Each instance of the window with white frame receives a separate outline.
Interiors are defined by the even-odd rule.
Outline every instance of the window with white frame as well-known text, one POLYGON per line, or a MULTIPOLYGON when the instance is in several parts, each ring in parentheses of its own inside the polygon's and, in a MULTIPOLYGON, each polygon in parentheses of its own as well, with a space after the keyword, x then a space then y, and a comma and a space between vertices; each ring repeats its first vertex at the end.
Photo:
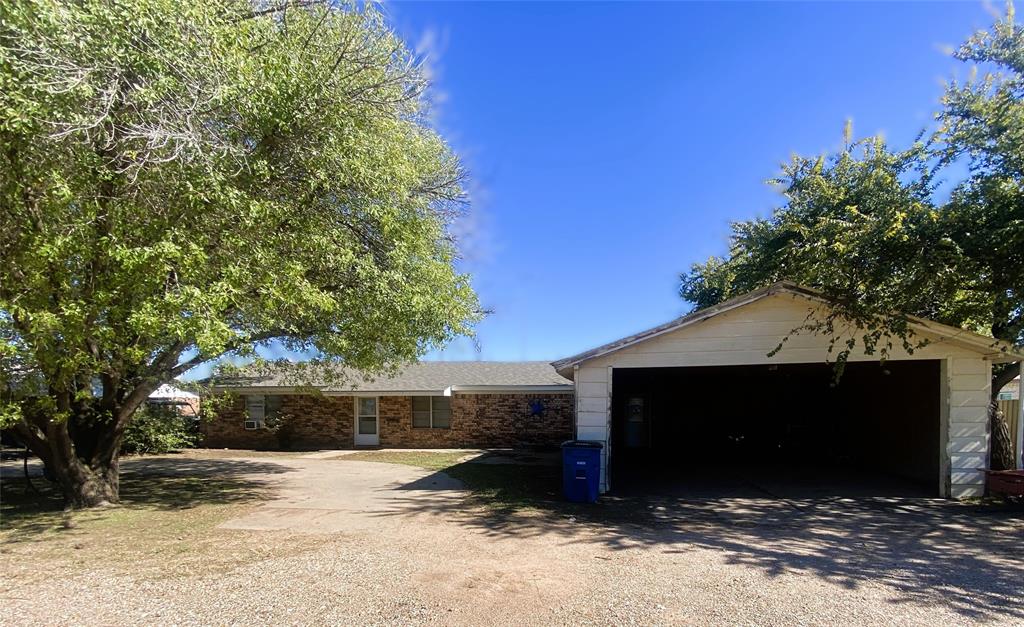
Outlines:
POLYGON ((273 395, 248 395, 245 397, 246 415, 246 419, 244 425, 245 429, 253 430, 265 428, 268 420, 272 420, 280 414, 282 401, 282 397, 273 395))
POLYGON ((441 396, 421 396, 412 398, 412 423, 414 428, 424 428, 447 429, 451 427, 451 397, 441 396))
POLYGON ((359 397, 357 400, 357 433, 361 435, 372 435, 377 433, 378 413, 377 397, 359 397))

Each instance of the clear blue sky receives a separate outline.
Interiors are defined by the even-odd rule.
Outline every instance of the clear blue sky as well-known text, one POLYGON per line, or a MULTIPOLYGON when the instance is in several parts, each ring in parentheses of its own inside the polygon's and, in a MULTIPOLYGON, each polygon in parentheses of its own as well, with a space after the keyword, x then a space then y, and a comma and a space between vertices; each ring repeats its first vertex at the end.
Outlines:
MULTIPOLYGON (((541 3, 389 2, 383 7, 400 35, 427 58, 435 83, 435 124, 461 156, 471 172, 469 215, 460 224, 467 270, 482 301, 493 313, 479 326, 477 341, 461 340, 427 359, 546 360, 564 357, 669 320, 691 308, 677 294, 679 272, 711 255, 726 253, 730 222, 768 214, 780 198, 764 183, 792 153, 815 155, 839 147, 845 119, 852 119, 856 136, 883 133, 894 145, 905 145, 930 124, 946 78, 967 76, 969 69, 949 56, 949 49, 992 22, 992 9, 981 3, 541 3)), ((206 376, 208 366, 190 372, 188 378, 206 376)))
POLYGON ((816 154, 839 146, 845 119, 852 118, 856 136, 883 133, 893 144, 905 144, 930 123, 946 78, 966 76, 969 68, 949 57, 949 48, 992 21, 991 9, 980 3, 714 4, 396 2, 384 6, 396 29, 429 59, 437 89, 436 123, 471 171, 472 208, 464 224, 465 269, 473 274, 478 295, 494 313, 479 326, 479 350, 466 340, 428 358, 510 360, 560 358, 676 317, 690 308, 677 294, 678 274, 695 262, 726 251, 729 222, 767 214, 779 199, 764 183, 792 153, 816 154))

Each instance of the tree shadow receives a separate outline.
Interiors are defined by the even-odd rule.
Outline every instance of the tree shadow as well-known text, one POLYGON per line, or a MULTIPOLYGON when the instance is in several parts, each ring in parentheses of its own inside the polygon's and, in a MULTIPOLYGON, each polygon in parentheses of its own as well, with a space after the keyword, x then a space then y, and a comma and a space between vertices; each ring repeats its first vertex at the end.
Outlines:
POLYGON ((271 494, 271 476, 294 471, 290 467, 270 462, 234 459, 205 459, 162 457, 126 459, 122 464, 120 484, 121 503, 117 507, 67 512, 58 488, 42 478, 38 464, 31 471, 35 492, 29 491, 16 474, 6 467, 0 486, 0 526, 7 542, 24 542, 55 531, 65 532, 75 528, 80 523, 104 519, 116 512, 145 510, 154 511, 182 511, 205 505, 239 504, 264 500, 271 494))
MULTIPOLYGON (((758 487, 758 481, 747 479, 731 486, 712 483, 680 494, 635 491, 606 495, 597 504, 574 504, 561 501, 559 468, 544 466, 487 465, 471 461, 447 468, 442 473, 461 480, 471 492, 469 498, 462 501, 428 493, 405 498, 404 506, 378 515, 435 515, 495 538, 557 536, 567 543, 596 543, 614 551, 645 546, 675 555, 710 549, 724 554, 728 563, 760 570, 769 577, 791 574, 809 575, 852 590, 870 582, 884 585, 898 593, 897 603, 924 605, 943 604, 966 618, 1024 620, 1020 586, 1024 578, 1024 509, 1019 505, 992 503, 962 503, 934 498, 905 496, 824 494, 797 490, 783 498, 758 487)), ((419 480, 421 486, 432 485, 429 480, 419 480)))

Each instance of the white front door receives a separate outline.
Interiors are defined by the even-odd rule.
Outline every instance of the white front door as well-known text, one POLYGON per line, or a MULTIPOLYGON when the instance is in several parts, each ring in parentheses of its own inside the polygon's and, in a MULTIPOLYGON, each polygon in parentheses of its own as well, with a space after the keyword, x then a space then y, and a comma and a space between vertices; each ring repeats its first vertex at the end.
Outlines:
POLYGON ((379 445, 379 432, 378 401, 377 397, 355 397, 355 430, 354 445, 359 446, 372 446, 379 445))

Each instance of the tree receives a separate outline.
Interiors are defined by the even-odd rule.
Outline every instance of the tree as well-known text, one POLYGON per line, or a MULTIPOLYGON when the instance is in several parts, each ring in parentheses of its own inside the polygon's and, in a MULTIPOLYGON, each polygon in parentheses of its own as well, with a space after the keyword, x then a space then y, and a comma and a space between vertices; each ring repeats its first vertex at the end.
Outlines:
MULTIPOLYGON (((988 32, 977 33, 954 54, 959 60, 992 64, 995 69, 980 80, 947 86, 934 135, 904 150, 891 150, 879 137, 852 142, 848 128, 843 149, 836 154, 814 158, 794 157, 776 181, 786 202, 768 217, 733 224, 729 255, 696 264, 681 277, 680 295, 700 308, 785 278, 820 289, 837 304, 829 314, 793 331, 827 334, 833 346, 838 375, 853 349, 886 358, 896 344, 912 351, 921 344, 907 324, 909 314, 977 331, 1014 346, 1024 347, 1024 50, 1024 30, 1015 24, 1012 4, 1005 17, 988 32), (941 199, 939 178, 965 162, 970 174, 957 183, 947 199, 941 199), (860 330, 857 337, 838 337, 839 322, 860 330)), ((1013 467, 1012 446, 1006 422, 992 406, 993 467, 1013 467)), ((1019 364, 994 368, 992 387, 993 400, 1001 387, 1019 373, 1019 364)))
POLYGON ((284 2, 141 0, 129 3, 16 0, 0 5, 0 306, 2 426, 15 429, 55 475, 70 506, 82 507, 118 501, 118 447, 133 412, 157 386, 201 364, 232 354, 250 355, 268 342, 372 373, 404 362, 471 330, 479 308, 467 277, 456 270, 457 248, 447 226, 464 204, 460 163, 428 123, 424 77, 414 57, 373 7, 306 0, 284 2))

